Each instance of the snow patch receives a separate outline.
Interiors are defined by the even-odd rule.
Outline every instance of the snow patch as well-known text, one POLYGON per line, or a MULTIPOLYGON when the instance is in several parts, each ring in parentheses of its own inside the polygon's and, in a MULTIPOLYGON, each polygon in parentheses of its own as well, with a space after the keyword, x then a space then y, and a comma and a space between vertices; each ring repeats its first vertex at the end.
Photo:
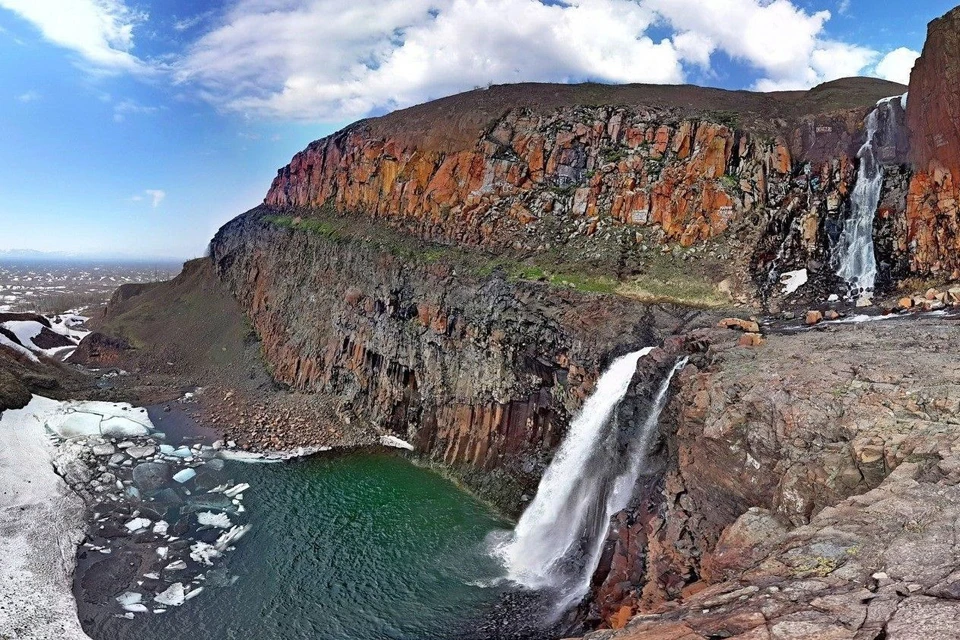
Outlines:
POLYGON ((61 408, 61 403, 35 395, 24 409, 4 411, 0 416, 0 520, 0 590, 0 630, 16 629, 17 637, 66 640, 89 640, 79 623, 71 589, 75 558, 73 548, 83 540, 83 503, 54 471, 55 449, 43 428, 47 418, 61 408))
POLYGON ((807 283, 808 279, 808 273, 806 268, 798 270, 783 273, 780 278, 781 284, 784 284, 783 294, 788 295, 794 293, 803 285, 807 283))
POLYGON ((380 437, 380 443, 385 446, 389 447, 402 449, 412 451, 414 450, 414 446, 408 442, 392 435, 384 435, 380 437))

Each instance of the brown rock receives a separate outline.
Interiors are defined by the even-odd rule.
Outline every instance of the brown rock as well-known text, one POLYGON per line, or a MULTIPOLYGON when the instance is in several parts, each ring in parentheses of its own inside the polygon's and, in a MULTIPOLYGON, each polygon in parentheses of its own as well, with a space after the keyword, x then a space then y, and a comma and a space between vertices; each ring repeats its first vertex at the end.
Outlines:
POLYGON ((805 316, 805 323, 808 325, 813 325, 817 324, 823 320, 823 313, 818 310, 808 310, 805 316))
POLYGON ((900 298, 898 302, 898 307, 901 309, 909 309, 913 307, 913 300, 910 296, 906 296, 900 298))
POLYGON ((840 313, 833 309, 830 309, 824 313, 824 318, 827 320, 835 320, 840 318, 840 313))
POLYGON ((733 317, 722 319, 717 325, 722 328, 735 329, 750 333, 759 333, 760 329, 759 325, 756 321, 737 318, 733 317))
POLYGON ((738 341, 738 345, 744 347, 754 347, 763 345, 765 341, 763 337, 758 333, 749 332, 743 334, 738 341))

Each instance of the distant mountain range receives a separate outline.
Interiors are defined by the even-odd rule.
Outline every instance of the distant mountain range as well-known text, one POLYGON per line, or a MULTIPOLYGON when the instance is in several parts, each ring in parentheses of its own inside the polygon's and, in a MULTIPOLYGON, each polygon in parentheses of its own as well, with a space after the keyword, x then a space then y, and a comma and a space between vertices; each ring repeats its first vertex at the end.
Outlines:
POLYGON ((150 256, 120 253, 107 253, 99 254, 58 251, 42 251, 30 249, 7 249, 0 251, 0 262, 10 262, 14 261, 21 262, 27 261, 48 262, 101 261, 114 262, 162 264, 170 263, 181 264, 186 259, 167 256, 150 256))

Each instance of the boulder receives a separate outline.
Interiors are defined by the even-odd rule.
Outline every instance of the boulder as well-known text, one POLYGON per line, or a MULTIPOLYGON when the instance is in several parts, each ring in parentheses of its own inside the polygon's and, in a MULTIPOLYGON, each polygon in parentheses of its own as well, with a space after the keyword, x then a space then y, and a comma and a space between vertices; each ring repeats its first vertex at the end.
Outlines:
POLYGON ((756 321, 737 318, 733 317, 722 319, 718 324, 719 327, 731 329, 738 329, 745 332, 752 333, 759 333, 760 329, 759 325, 756 321))
POLYGON ((761 346, 765 341, 761 334, 752 332, 742 334, 738 341, 738 346, 751 347, 761 346))
POLYGON ((147 462, 136 466, 133 471, 133 480, 137 487, 145 494, 152 493, 160 490, 171 481, 171 473, 168 464, 157 462, 147 462))

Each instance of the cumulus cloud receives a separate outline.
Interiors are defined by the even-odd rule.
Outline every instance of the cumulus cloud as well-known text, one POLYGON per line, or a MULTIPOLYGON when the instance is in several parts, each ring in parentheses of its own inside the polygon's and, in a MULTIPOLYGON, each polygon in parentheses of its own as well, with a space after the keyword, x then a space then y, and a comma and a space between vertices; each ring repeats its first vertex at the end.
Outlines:
POLYGON ((902 84, 909 84, 910 74, 915 63, 920 54, 916 51, 903 47, 901 47, 886 54, 877 64, 874 71, 874 75, 878 77, 902 84))
MULTIPOLYGON (((917 53, 900 48, 882 57, 877 50, 828 37, 825 28, 832 13, 805 9, 799 0, 471 0, 363 0, 229 0, 225 10, 172 19, 168 27, 190 40, 184 51, 147 61, 134 55, 134 30, 148 19, 119 0, 0 0, 0 8, 7 8, 36 25, 46 39, 76 52, 86 65, 96 70, 171 73, 174 82, 218 108, 256 118, 337 122, 400 108, 490 83, 537 82, 682 83, 689 74, 711 77, 718 54, 749 70, 752 89, 764 91, 803 89, 840 77, 869 73, 903 82, 917 53)), ((157 108, 126 101, 116 104, 113 118, 119 122, 132 113, 152 113, 157 108)), ((849 3, 842 0, 835 5, 838 12, 848 11, 849 3)))
POLYGON ((523 81, 574 82, 589 80, 616 83, 677 83, 685 81, 687 69, 711 70, 712 56, 719 51, 755 70, 759 77, 753 88, 764 91, 806 88, 825 81, 860 73, 879 57, 875 50, 825 38, 824 26, 831 16, 829 11, 809 12, 787 0, 559 0, 548 4, 537 0, 374 0, 346 5, 338 0, 239 0, 216 27, 197 40, 177 66, 178 82, 196 84, 204 98, 221 108, 257 116, 311 120, 343 120, 417 103, 480 85, 523 81), (668 26, 673 35, 655 41, 648 33, 653 25, 668 26))
POLYGON ((822 82, 859 73, 876 58, 876 52, 866 47, 832 41, 824 37, 824 26, 831 16, 829 11, 808 12, 786 0, 713 0, 709 3, 698 0, 646 0, 645 4, 662 16, 669 25, 680 33, 673 40, 679 43, 682 37, 694 37, 699 44, 697 51, 700 60, 716 51, 722 51, 735 60, 745 63, 762 74, 753 88, 762 91, 805 89, 822 82))
POLYGON ((134 46, 134 28, 143 23, 147 18, 146 14, 128 8, 122 0, 0 0, 0 7, 11 11, 35 26, 45 39, 78 55, 81 63, 87 68, 101 72, 132 72, 147 70, 147 65, 132 53, 134 46))
POLYGON ((535 0, 374 0, 346 5, 339 0, 310 0, 296 7, 263 0, 242 0, 227 16, 223 24, 197 41, 179 67, 179 81, 199 84, 209 100, 228 109, 276 117, 344 119, 415 103, 484 84, 528 81, 682 82, 685 77, 677 50, 669 39, 656 42, 645 34, 657 16, 632 0, 575 0, 547 5, 535 0))
POLYGON ((147 189, 143 192, 151 198, 151 206, 156 209, 164 199, 165 199, 166 195, 165 191, 157 189, 147 189))

